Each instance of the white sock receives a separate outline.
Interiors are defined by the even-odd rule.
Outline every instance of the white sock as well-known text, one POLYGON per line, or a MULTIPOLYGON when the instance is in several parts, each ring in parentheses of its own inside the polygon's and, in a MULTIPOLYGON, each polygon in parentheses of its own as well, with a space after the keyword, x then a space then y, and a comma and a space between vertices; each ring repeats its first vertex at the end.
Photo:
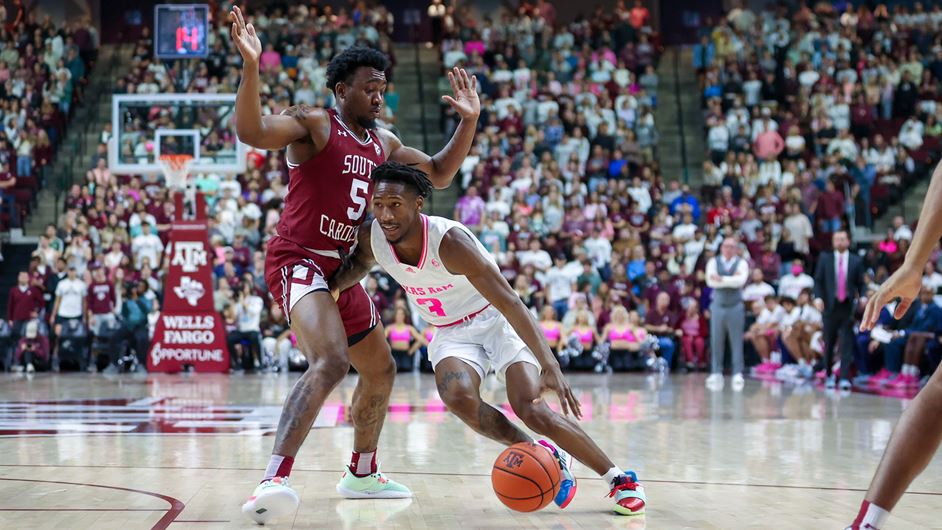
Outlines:
POLYGON ((359 453, 359 457, 356 461, 356 469, 353 470, 354 474, 358 476, 364 476, 369 475, 374 472, 373 465, 375 461, 375 451, 373 452, 365 452, 359 453))
POLYGON ((911 366, 911 373, 914 377, 919 378, 921 374, 921 372, 918 366, 912 365, 911 366))
POLYGON ((860 528, 874 528, 879 529, 883 528, 886 521, 889 515, 889 512, 878 506, 865 500, 866 510, 859 524, 860 528))
POLYGON ((912 366, 907 364, 904 364, 902 369, 902 373, 905 375, 911 375, 912 373, 912 366))
POLYGON ((615 479, 619 476, 625 473, 617 467, 613 467, 607 472, 602 477, 608 486, 611 486, 615 479))
POLYGON ((807 361, 804 359, 802 358, 798 360, 798 364, 799 366, 803 366, 807 365, 807 361))

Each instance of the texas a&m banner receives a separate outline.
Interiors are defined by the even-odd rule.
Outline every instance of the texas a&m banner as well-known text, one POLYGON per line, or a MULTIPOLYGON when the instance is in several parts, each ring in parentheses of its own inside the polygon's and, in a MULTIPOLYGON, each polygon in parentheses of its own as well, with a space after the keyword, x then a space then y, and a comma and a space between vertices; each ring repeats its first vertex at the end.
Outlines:
POLYGON ((165 258, 170 260, 163 306, 155 331, 147 361, 147 370, 159 372, 180 372, 188 365, 198 372, 227 372, 229 368, 229 356, 226 345, 226 336, 221 316, 214 311, 212 265, 208 241, 208 230, 205 221, 177 221, 172 226, 165 258))

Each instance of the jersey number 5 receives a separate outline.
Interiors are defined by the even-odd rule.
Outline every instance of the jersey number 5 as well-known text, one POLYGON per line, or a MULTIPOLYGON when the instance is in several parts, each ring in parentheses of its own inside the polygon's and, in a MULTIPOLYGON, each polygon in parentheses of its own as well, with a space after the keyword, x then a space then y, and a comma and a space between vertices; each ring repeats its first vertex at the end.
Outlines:
POLYGON ((439 299, 431 298, 419 298, 414 301, 418 304, 426 307, 428 311, 438 316, 443 317, 447 316, 439 299))
POLYGON ((353 179, 350 194, 351 199, 357 208, 348 207, 347 212, 348 216, 351 221, 358 221, 366 209, 367 203, 367 196, 369 188, 369 182, 357 179, 353 179))

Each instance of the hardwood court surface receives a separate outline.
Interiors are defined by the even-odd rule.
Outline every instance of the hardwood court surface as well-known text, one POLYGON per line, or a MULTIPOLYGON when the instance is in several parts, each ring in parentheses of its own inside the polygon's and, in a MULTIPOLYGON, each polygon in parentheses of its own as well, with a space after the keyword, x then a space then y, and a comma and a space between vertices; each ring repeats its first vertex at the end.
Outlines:
MULTIPOLYGON (((587 416, 582 425, 620 465, 636 469, 648 492, 647 516, 635 518, 612 516, 606 489, 590 470, 576 463, 579 493, 565 512, 552 506, 528 515, 504 509, 491 490, 489 470, 502 447, 471 432, 443 409, 431 375, 399 375, 380 446, 382 471, 414 489, 414 500, 342 500, 333 488, 352 447, 352 429, 345 416, 357 377, 351 376, 332 394, 297 459, 291 481, 303 499, 297 515, 268 527, 349 529, 359 528, 447 529, 460 528, 638 529, 645 528, 841 528, 853 517, 905 400, 859 394, 827 394, 817 389, 748 381, 743 393, 706 391, 702 375, 679 375, 660 382, 641 375, 581 375, 570 378, 587 416)), ((267 462, 282 401, 297 375, 126 375, 40 374, 33 377, 0 374, 0 529, 255 528, 240 512, 241 503, 252 492, 267 462)), ((890 520, 889 529, 942 528, 942 458, 937 458, 910 489, 890 520)), ((489 378, 482 393, 491 403, 507 403, 502 389, 489 378)))

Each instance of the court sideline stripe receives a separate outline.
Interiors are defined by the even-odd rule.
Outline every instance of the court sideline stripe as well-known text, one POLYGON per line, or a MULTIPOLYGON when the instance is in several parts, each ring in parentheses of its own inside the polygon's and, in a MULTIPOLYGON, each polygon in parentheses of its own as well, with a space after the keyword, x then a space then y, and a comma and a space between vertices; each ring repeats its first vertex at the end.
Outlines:
MULTIPOLYGON (((122 487, 102 485, 98 484, 30 479, 23 479, 0 477, 0 481, 10 481, 55 484, 92 487, 137 493, 158 498, 169 503, 170 507, 166 512, 163 517, 152 526, 152 530, 166 530, 169 526, 184 509, 186 505, 181 501, 172 497, 158 493, 122 487)), ((148 510, 151 511, 160 511, 158 510, 148 510)))
MULTIPOLYGON (((696 481, 654 479, 644 479, 643 483, 744 487, 771 488, 806 490, 866 492, 867 488, 850 488, 819 486, 787 485, 742 483, 696 481)), ((0 464, 0 467, 64 468, 99 468, 132 469, 202 470, 223 471, 259 471, 260 468, 218 467, 168 466, 80 465, 51 465, 15 464, 0 464)), ((472 477, 490 477, 489 473, 431 472, 422 472, 399 470, 384 470, 384 473, 403 475, 449 476, 472 477)), ((335 469, 315 469, 293 468, 293 473, 305 472, 318 473, 332 473, 339 471, 335 469)), ((930 492, 906 491, 907 495, 942 496, 942 492, 930 492)), ((579 480, 591 480, 599 478, 592 476, 575 476, 579 480)), ((11 480, 1 478, 0 480, 11 480)))

